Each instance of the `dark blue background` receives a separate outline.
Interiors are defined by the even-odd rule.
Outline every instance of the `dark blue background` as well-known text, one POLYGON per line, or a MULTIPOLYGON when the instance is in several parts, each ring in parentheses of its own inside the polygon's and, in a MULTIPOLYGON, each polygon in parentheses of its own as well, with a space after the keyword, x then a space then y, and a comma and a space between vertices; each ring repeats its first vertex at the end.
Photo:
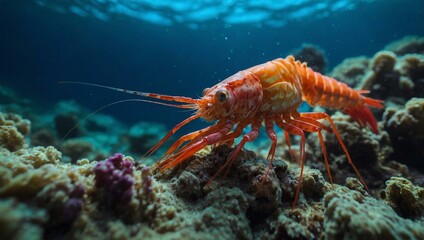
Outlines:
MULTIPOLYGON (((424 35, 424 1, 420 0, 377 1, 371 4, 360 4, 356 10, 338 13, 324 19, 305 19, 280 28, 256 27, 249 25, 226 26, 219 20, 211 22, 196 30, 189 29, 182 25, 159 26, 123 17, 104 22, 94 18, 85 18, 70 14, 61 14, 39 6, 28 0, 0 1, 0 82, 16 89, 27 97, 37 100, 42 104, 54 103, 62 99, 74 99, 93 110, 112 101, 133 97, 109 91, 85 86, 59 85, 56 81, 84 81, 153 92, 194 97, 200 96, 203 88, 211 86, 240 70, 279 57, 285 57, 290 51, 306 42, 317 44, 326 50, 330 68, 335 66, 345 58, 360 55, 372 55, 390 42, 409 34, 424 35)), ((103 111, 130 123, 141 121, 155 121, 165 123, 170 127, 189 115, 180 110, 143 103, 126 103, 103 111)))

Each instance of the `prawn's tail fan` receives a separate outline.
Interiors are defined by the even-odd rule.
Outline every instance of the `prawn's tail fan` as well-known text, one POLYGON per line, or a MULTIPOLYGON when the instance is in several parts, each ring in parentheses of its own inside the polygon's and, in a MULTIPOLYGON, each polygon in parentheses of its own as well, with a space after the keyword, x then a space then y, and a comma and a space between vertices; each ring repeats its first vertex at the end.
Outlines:
POLYGON ((382 100, 379 100, 367 97, 364 97, 364 104, 361 105, 351 106, 343 110, 346 114, 350 115, 361 127, 365 127, 368 126, 373 132, 377 134, 378 132, 378 127, 377 122, 373 114, 369 108, 370 107, 378 108, 379 109, 384 108, 382 100))

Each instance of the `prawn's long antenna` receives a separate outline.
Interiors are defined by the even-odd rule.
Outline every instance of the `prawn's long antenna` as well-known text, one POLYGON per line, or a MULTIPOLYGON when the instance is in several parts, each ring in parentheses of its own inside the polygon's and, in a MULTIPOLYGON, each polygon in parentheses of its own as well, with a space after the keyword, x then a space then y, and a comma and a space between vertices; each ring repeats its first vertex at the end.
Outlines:
POLYGON ((61 138, 60 143, 62 143, 65 138, 76 128, 83 122, 87 119, 93 115, 106 108, 114 105, 126 102, 144 102, 157 104, 171 107, 182 108, 187 108, 194 109, 197 107, 193 104, 180 105, 158 102, 149 100, 141 99, 123 99, 125 100, 121 100, 110 103, 99 108, 87 115, 76 124, 61 138))
POLYGON ((64 84, 76 84, 85 85, 103 88, 112 90, 129 94, 158 99, 166 101, 172 101, 186 103, 195 104, 199 102, 199 99, 193 99, 189 97, 177 96, 166 95, 160 94, 143 92, 139 91, 130 90, 119 88, 103 85, 91 83, 82 82, 74 81, 60 81, 57 83, 64 84))

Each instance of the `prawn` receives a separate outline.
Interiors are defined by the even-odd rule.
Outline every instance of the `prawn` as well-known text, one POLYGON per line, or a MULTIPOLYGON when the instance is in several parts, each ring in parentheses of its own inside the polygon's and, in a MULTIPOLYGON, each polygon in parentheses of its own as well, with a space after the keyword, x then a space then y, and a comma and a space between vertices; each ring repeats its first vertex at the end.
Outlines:
MULTIPOLYGON (((246 143, 254 141, 258 136, 260 129, 264 124, 266 133, 271 142, 267 157, 269 164, 262 182, 266 179, 274 159, 278 138, 273 126, 276 125, 284 131, 284 136, 288 140, 290 134, 300 136, 300 174, 292 207, 294 208, 299 197, 305 162, 305 132, 312 133, 317 133, 330 182, 333 185, 327 154, 322 134, 322 130, 334 133, 337 140, 345 154, 349 163, 365 188, 369 190, 367 186, 351 158, 332 119, 324 112, 314 112, 300 113, 297 109, 304 100, 312 106, 317 105, 342 111, 351 116, 361 127, 369 127, 374 133, 378 133, 377 121, 368 107, 383 108, 383 101, 363 96, 369 91, 363 90, 355 90, 333 78, 315 72, 305 64, 295 60, 292 55, 284 59, 280 58, 240 71, 212 87, 204 89, 202 98, 196 99, 180 96, 173 96, 135 91, 88 83, 72 82, 82 84, 96 86, 164 101, 171 101, 183 104, 171 104, 159 101, 141 100, 164 105, 195 110, 194 114, 176 125, 154 146, 147 152, 149 156, 159 149, 165 142, 183 126, 196 119, 201 118, 214 124, 206 128, 183 135, 166 151, 164 159, 155 166, 162 171, 172 168, 183 162, 203 148, 209 145, 217 146, 223 144, 233 145, 235 139, 242 135, 244 129, 250 125, 251 130, 242 136, 241 140, 230 155, 225 164, 218 169, 212 179, 225 169, 229 169, 246 143), (318 120, 327 120, 330 126, 323 124, 318 120)), ((285 141, 290 145, 290 141, 285 141)))

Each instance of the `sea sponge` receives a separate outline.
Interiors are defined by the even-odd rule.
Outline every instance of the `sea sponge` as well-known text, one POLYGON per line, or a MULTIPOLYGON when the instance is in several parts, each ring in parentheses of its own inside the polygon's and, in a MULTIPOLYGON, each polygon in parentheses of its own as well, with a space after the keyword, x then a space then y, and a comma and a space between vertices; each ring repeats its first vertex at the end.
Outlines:
POLYGON ((324 203, 326 207, 324 225, 326 239, 424 239, 424 230, 422 222, 414 222, 408 219, 404 219, 398 216, 391 208, 380 201, 368 196, 363 195, 359 192, 350 190, 345 187, 337 187, 335 191, 331 191, 324 196, 324 203))
POLYGON ((424 215, 424 188, 418 186, 414 186, 410 181, 404 178, 398 177, 393 177, 386 182, 386 189, 382 192, 382 196, 388 205, 391 206, 401 217, 416 218, 424 215))

